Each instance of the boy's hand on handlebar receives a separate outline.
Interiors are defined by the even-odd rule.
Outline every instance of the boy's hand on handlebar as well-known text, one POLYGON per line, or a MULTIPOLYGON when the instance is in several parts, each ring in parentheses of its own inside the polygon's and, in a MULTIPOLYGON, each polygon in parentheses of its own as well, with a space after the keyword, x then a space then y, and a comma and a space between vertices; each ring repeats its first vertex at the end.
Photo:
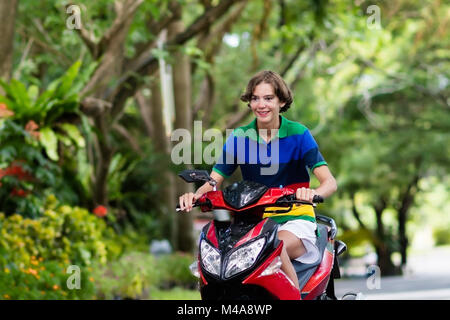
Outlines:
POLYGON ((195 194, 191 192, 190 193, 186 193, 179 197, 179 202, 180 210, 188 212, 192 210, 193 206, 193 205, 201 196, 201 194, 195 194))
POLYGON ((302 188, 298 188, 296 191, 296 196, 297 200, 311 202, 312 204, 314 196, 317 195, 316 190, 303 187, 302 188))

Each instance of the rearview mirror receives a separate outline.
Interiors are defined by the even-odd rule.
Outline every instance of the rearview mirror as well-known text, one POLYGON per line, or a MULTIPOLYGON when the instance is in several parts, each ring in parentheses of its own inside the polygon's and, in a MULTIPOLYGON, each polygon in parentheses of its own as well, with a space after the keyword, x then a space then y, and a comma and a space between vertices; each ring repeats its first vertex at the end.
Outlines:
POLYGON ((203 181, 210 181, 211 179, 210 175, 209 175, 208 171, 204 170, 185 170, 178 174, 184 181, 185 181, 189 183, 203 181))

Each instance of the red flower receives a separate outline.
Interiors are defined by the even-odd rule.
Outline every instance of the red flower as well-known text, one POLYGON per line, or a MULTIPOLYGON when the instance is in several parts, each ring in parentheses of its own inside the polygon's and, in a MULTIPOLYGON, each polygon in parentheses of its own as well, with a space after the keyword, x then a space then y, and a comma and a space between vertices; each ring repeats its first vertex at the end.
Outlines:
MULTIPOLYGON (((33 177, 21 167, 20 163, 24 161, 15 161, 14 162, 10 164, 10 166, 4 169, 0 169, 0 180, 5 176, 13 176, 17 177, 18 180, 26 181, 30 181, 34 178, 33 177)), ((13 189, 11 193, 12 197, 13 196, 25 197, 28 193, 27 191, 21 190, 22 189, 18 190, 13 189)), ((0 186, 1 188, 2 184, 0 181, 0 186)))
POLYGON ((10 164, 10 166, 4 169, 0 169, 0 179, 4 176, 15 176, 20 180, 30 181, 33 177, 21 167, 20 163, 24 161, 14 161, 14 162, 10 164))
MULTIPOLYGON (((0 169, 0 180, 5 176, 14 176, 20 181, 31 181, 33 180, 33 176, 26 171, 25 171, 21 165, 22 163, 26 163, 22 160, 15 160, 8 167, 4 169, 0 169)), ((21 189, 12 188, 10 195, 13 196, 25 198, 31 192, 21 189)), ((0 182, 0 188, 2 185, 1 181, 0 182)))
POLYGON ((102 217, 106 216, 107 212, 108 212, 107 208, 101 205, 97 206, 93 211, 93 213, 98 217, 102 217))
POLYGON ((18 189, 18 190, 14 188, 13 188, 11 192, 11 196, 25 197, 28 195, 28 192, 22 189, 18 189))
POLYGON ((8 109, 7 105, 3 103, 0 103, 0 118, 4 118, 15 115, 14 114, 14 112, 8 109))
POLYGON ((33 120, 29 120, 25 127, 25 130, 32 136, 36 139, 39 140, 40 136, 40 132, 36 130, 40 128, 39 127, 38 124, 34 121, 33 120))

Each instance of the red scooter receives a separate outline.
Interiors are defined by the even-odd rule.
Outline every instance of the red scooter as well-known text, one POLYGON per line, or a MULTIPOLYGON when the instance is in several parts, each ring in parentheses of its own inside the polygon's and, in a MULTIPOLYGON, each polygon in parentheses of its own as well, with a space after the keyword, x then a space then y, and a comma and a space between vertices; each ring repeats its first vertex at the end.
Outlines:
POLYGON ((203 300, 248 300, 271 299, 289 300, 336 299, 334 291, 334 279, 341 277, 337 257, 346 250, 346 244, 336 239, 337 228, 333 219, 321 215, 316 216, 319 234, 316 244, 320 251, 320 259, 310 264, 304 264, 292 259, 292 262, 298 276, 300 292, 281 269, 281 254, 283 243, 277 238, 278 224, 271 219, 262 219, 266 207, 280 207, 279 213, 286 212, 292 208, 293 204, 314 205, 324 200, 319 196, 315 196, 313 204, 296 200, 294 189, 288 187, 272 188, 250 181, 240 181, 227 187, 222 191, 215 191, 215 182, 205 170, 185 170, 178 175, 187 182, 196 182, 207 181, 214 187, 214 191, 208 192, 193 204, 200 207, 203 212, 213 212, 215 219, 203 227, 199 241, 198 260, 190 270, 199 277, 200 291, 203 300))

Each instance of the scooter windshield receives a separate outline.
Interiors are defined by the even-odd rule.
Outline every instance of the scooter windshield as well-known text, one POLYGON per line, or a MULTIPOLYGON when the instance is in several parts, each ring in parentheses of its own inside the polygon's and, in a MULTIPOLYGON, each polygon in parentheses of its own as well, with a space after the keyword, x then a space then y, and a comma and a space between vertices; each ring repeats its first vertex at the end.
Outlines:
POLYGON ((254 203, 260 199, 268 189, 268 187, 259 183, 255 182, 249 181, 244 180, 233 184, 224 188, 223 193, 223 197, 226 203, 232 207, 236 209, 240 209, 244 207, 254 203))

